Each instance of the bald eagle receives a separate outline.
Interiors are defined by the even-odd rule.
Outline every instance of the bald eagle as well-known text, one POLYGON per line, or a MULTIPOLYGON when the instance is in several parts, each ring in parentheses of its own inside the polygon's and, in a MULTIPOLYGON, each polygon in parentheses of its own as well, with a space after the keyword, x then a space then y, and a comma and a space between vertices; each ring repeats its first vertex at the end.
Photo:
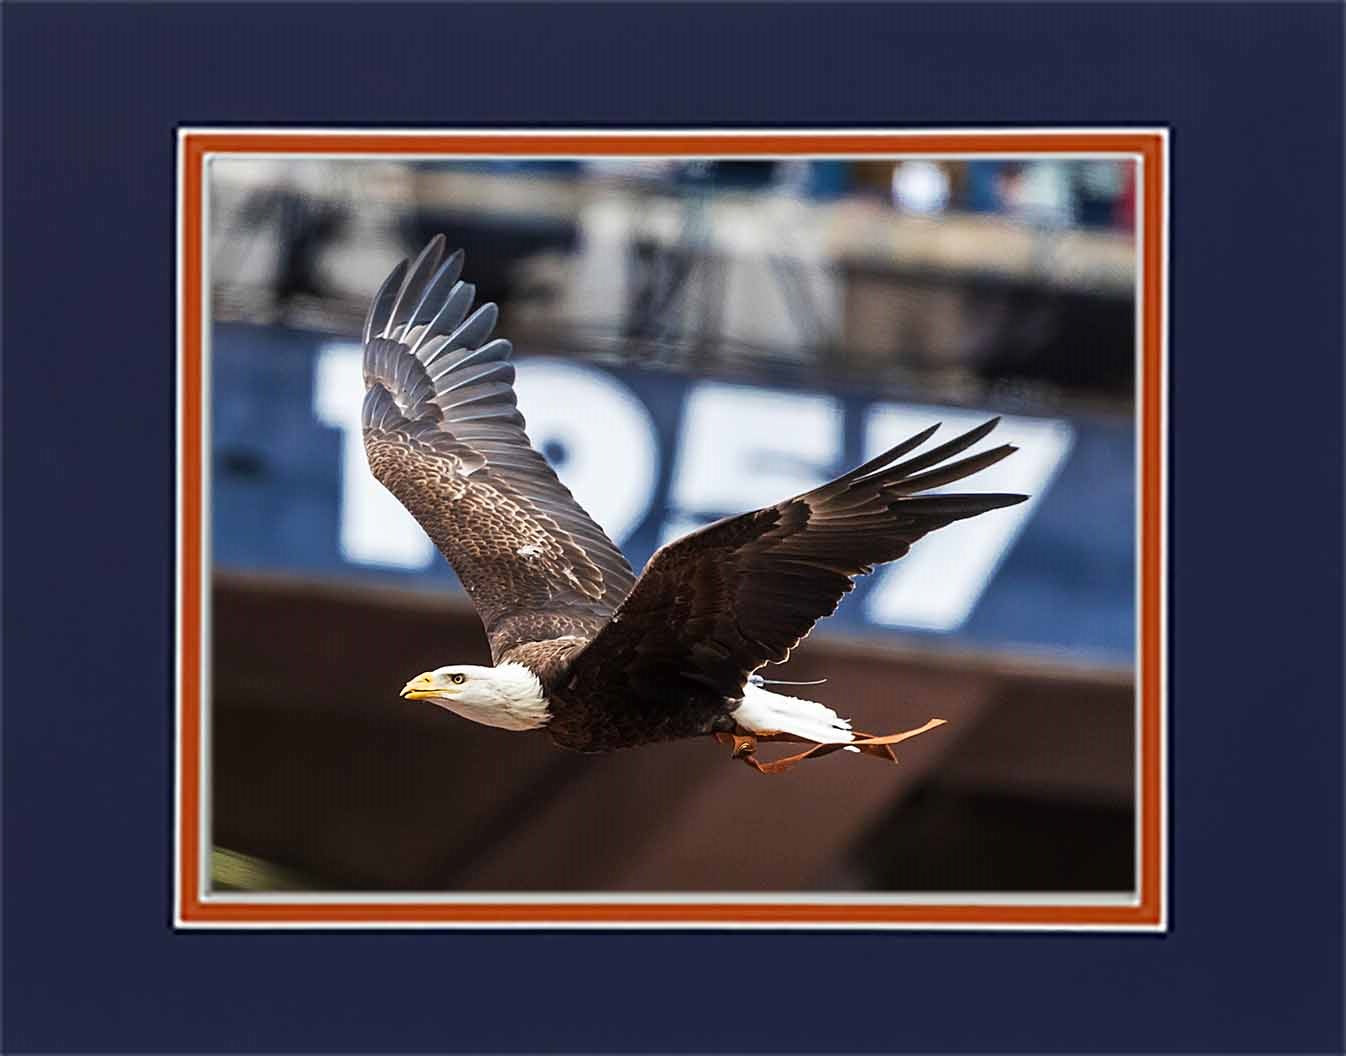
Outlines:
POLYGON ((370 469, 411 513, 455 570, 485 626, 494 667, 450 664, 411 678, 400 695, 428 701, 474 721, 510 730, 546 729, 560 747, 591 753, 693 736, 715 736, 748 764, 766 772, 842 748, 894 759, 891 745, 941 722, 881 738, 861 733, 826 705, 772 691, 758 669, 785 660, 818 619, 833 613, 858 576, 904 555, 915 541, 946 524, 1021 502, 1027 496, 1007 494, 921 495, 1001 461, 1015 449, 1007 445, 949 462, 993 430, 996 418, 923 454, 907 457, 935 433, 934 425, 830 482, 772 506, 719 520, 661 547, 638 578, 618 548, 580 506, 526 436, 512 383, 511 343, 492 336, 498 309, 490 302, 472 310, 475 288, 461 281, 463 252, 446 253, 444 236, 433 239, 410 266, 404 259, 389 275, 373 299, 363 330, 363 438, 370 469), (757 761, 757 741, 765 739, 808 744, 806 752, 774 763, 757 761))

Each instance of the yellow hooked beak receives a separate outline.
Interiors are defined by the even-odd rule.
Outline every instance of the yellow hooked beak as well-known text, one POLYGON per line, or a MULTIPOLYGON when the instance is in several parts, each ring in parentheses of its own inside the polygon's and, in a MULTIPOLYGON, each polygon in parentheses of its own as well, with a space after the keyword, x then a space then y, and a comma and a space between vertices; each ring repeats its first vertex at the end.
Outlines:
POLYGON ((406 684, 400 694, 404 699, 415 700, 440 698, 451 696, 456 689, 452 682, 437 675, 432 672, 426 672, 415 677, 406 684))

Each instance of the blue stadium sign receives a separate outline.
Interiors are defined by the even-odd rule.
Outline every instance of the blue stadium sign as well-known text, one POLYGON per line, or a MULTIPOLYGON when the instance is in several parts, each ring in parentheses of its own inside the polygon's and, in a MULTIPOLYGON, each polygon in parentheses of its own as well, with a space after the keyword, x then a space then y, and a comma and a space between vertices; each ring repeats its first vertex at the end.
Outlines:
MULTIPOLYGON (((517 388, 530 435, 578 498, 639 567, 660 544, 714 518, 767 504, 802 491, 938 420, 949 433, 980 423, 992 412, 895 402, 861 394, 735 383, 652 370, 520 356, 517 388)), ((1030 502, 947 528, 921 542, 908 557, 865 578, 826 627, 827 633, 935 635, 963 644, 1127 662, 1133 650, 1134 514, 1133 427, 1126 421, 1007 414, 994 439, 1019 445, 1017 454, 978 475, 978 490, 1028 492, 1030 502)), ((214 559, 220 567, 286 571, 457 588, 453 576, 409 514, 373 478, 366 467, 359 433, 360 353, 355 343, 305 333, 223 324, 212 334, 214 559)))

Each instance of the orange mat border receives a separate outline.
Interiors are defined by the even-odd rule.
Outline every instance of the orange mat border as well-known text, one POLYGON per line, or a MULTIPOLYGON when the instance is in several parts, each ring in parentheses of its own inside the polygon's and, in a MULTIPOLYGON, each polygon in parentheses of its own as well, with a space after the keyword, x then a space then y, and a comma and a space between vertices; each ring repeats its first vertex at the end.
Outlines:
POLYGON ((583 926, 982 927, 1159 929, 1166 920, 1163 697, 1164 409, 1165 390, 1167 135, 1163 130, 978 132, 737 132, 733 133, 461 132, 442 134, 314 131, 181 130, 179 137, 180 239, 179 288, 179 591, 177 903, 174 923, 181 926, 583 926), (544 157, 596 155, 672 156, 1122 154, 1142 160, 1137 232, 1141 255, 1141 376, 1140 380, 1141 486, 1140 635, 1137 654, 1140 707, 1139 899, 1128 905, 1014 904, 732 903, 645 902, 521 903, 506 899, 494 903, 313 901, 227 902, 201 896, 202 634, 204 612, 202 354, 205 161, 213 153, 544 157))

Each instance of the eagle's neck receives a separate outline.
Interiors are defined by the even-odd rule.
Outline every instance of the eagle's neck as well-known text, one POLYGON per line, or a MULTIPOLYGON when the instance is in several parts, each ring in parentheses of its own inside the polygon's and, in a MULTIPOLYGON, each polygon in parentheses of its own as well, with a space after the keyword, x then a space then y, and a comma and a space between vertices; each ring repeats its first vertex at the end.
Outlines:
POLYGON ((480 721, 507 729, 518 730, 536 729, 545 725, 551 716, 541 682, 533 671, 522 664, 511 661, 504 661, 491 669, 489 689, 494 698, 488 717, 472 716, 480 721))

